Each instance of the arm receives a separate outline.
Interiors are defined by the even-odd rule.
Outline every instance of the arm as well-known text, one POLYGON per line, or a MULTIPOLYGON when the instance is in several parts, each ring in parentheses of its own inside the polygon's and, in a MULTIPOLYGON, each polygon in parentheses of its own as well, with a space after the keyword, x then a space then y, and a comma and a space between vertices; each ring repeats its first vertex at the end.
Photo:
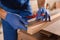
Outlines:
POLYGON ((7 14, 7 12, 1 8, 0 9, 0 18, 5 19, 5 18, 7 14))
POLYGON ((33 18, 37 15, 33 14, 32 15, 32 10, 30 5, 29 0, 24 4, 28 5, 26 7, 26 11, 27 11, 29 15, 25 17, 28 18, 33 18))
POLYGON ((8 13, 4 10, 0 8, 0 18, 1 18, 7 22, 16 30, 16 29, 20 29, 27 30, 27 29, 20 21, 21 17, 16 14, 8 13))
POLYGON ((30 5, 30 1, 28 0, 27 0, 24 6, 26 6, 26 10, 25 10, 27 14, 27 16, 32 16, 32 10, 30 5))

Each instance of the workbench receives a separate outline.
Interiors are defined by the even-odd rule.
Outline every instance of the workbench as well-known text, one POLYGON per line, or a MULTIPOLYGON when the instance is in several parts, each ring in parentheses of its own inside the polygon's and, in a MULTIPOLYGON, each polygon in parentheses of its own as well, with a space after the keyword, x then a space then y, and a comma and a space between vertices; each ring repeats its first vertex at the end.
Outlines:
POLYGON ((45 28, 42 29, 46 31, 54 34, 60 36, 60 17, 59 17, 56 19, 54 19, 58 21, 56 21, 50 25, 45 28))
MULTIPOLYGON (((18 34, 18 40, 40 40, 38 35, 40 35, 39 31, 42 30, 43 30, 56 34, 60 34, 59 29, 60 29, 59 25, 60 27, 59 23, 60 25, 59 21, 60 23, 60 13, 55 14, 51 15, 51 22, 47 22, 37 21, 33 21, 29 23, 28 27, 27 32, 23 31, 19 31, 18 34), (57 27, 55 26, 50 26, 52 25, 56 25, 53 23, 55 23, 58 22, 57 26, 58 25, 57 27), (57 28, 58 26, 58 29, 55 28, 57 28)), ((34 19, 36 18, 32 19, 32 20, 36 20, 34 19)), ((31 21, 31 20, 30 19, 30 21, 31 21)))

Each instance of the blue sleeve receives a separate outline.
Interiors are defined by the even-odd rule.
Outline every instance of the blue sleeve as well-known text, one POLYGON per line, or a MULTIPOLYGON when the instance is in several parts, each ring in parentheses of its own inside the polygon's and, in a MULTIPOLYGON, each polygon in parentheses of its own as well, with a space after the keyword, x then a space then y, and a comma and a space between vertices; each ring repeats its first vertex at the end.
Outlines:
POLYGON ((1 7, 1 0, 0 1, 0 9, 1 7))
POLYGON ((30 16, 32 16, 32 10, 30 5, 30 1, 28 0, 24 3, 23 10, 24 11, 20 11, 20 15, 23 17, 30 16))
POLYGON ((21 23, 21 20, 24 21, 21 17, 22 16, 16 15, 18 14, 7 13, 6 18, 4 20, 9 23, 12 27, 12 28, 16 30, 17 29, 27 30, 27 26, 26 28, 25 25, 23 25, 22 21, 21 23))
POLYGON ((26 12, 27 10, 30 14, 31 16, 32 12, 32 11, 29 0, 28 1, 27 3, 26 1, 27 7, 26 12))

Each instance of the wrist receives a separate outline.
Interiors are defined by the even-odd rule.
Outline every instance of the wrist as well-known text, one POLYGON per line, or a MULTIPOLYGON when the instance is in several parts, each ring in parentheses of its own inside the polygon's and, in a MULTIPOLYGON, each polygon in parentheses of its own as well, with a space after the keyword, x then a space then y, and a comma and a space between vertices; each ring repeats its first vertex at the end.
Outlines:
POLYGON ((8 13, 4 10, 0 8, 0 18, 5 19, 7 14, 8 13))

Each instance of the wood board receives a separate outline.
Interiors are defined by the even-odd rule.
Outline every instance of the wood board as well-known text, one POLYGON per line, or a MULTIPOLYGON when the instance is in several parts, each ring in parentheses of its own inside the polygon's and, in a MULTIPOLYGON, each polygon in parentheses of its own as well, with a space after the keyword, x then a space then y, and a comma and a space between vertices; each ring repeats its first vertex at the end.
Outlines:
POLYGON ((36 33, 42 29, 46 27, 52 23, 55 23, 53 21, 58 17, 60 16, 60 13, 53 15, 51 17, 52 22, 51 20, 51 22, 47 22, 35 21, 31 22, 28 27, 27 33, 31 34, 32 36, 35 32, 36 33))

